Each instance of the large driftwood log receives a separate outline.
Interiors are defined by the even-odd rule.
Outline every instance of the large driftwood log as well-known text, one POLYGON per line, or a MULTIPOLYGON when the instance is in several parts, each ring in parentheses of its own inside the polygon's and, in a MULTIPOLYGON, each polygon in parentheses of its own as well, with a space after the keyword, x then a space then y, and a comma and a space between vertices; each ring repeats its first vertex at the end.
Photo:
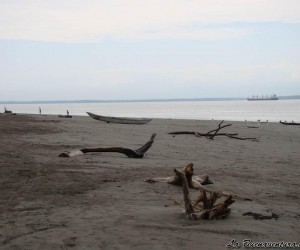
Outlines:
POLYGON ((204 133, 193 131, 181 131, 169 132, 168 134, 174 135, 191 134, 196 136, 197 137, 205 137, 209 139, 213 140, 215 136, 225 136, 234 139, 243 140, 258 141, 258 138, 254 137, 240 137, 239 138, 238 133, 218 133, 220 130, 224 128, 232 125, 233 124, 222 125, 223 121, 218 124, 218 128, 210 131, 206 133, 204 133))
MULTIPOLYGON (((201 185, 212 184, 212 183, 209 179, 208 175, 198 176, 193 177, 194 174, 193 163, 190 163, 181 170, 185 175, 188 183, 188 186, 191 188, 196 188, 199 184, 201 185)), ((168 180, 167 183, 175 185, 182 186, 182 178, 181 178, 177 175, 175 175, 168 180)))
MULTIPOLYGON (((224 197, 232 197, 235 199, 250 201, 252 200, 251 198, 229 193, 224 191, 218 191, 211 189, 206 186, 205 185, 213 183, 207 174, 194 176, 194 172, 193 167, 193 163, 191 163, 180 170, 185 174, 188 184, 189 188, 200 190, 202 190, 210 194, 218 192, 218 195, 224 197)), ((144 181, 147 182, 152 183, 159 182, 166 182, 166 183, 175 185, 182 186, 182 178, 175 173, 175 176, 169 177, 148 178, 144 181)))
POLYGON ((152 145, 154 141, 156 135, 154 132, 151 137, 149 141, 148 141, 140 148, 135 150, 133 149, 121 147, 117 147, 97 148, 85 148, 68 152, 66 152, 59 154, 59 157, 72 157, 85 154, 85 153, 96 152, 115 152, 125 154, 127 157, 132 158, 143 158, 144 155, 152 145))
MULTIPOLYGON (((198 189, 198 187, 204 185, 210 184, 214 183, 212 182, 207 174, 199 175, 194 175, 193 163, 191 163, 184 167, 183 167, 181 171, 185 173, 187 179, 189 184, 189 187, 194 189, 198 189)), ((180 186, 182 186, 182 179, 175 174, 174 176, 170 177, 164 177, 148 178, 144 181, 151 183, 160 182, 165 182, 169 184, 180 186)))
POLYGON ((174 171, 178 177, 182 179, 183 193, 184 204, 186 213, 189 218, 195 220, 205 219, 208 220, 219 219, 227 217, 230 214, 231 210, 229 207, 234 201, 231 196, 228 197, 223 201, 215 205, 215 203, 220 196, 220 192, 213 192, 208 198, 205 190, 201 190, 200 194, 193 206, 193 204, 190 198, 188 181, 184 172, 176 169, 174 171), (199 203, 200 202, 204 203, 203 204, 202 208, 199 212, 195 209, 195 205, 199 203))

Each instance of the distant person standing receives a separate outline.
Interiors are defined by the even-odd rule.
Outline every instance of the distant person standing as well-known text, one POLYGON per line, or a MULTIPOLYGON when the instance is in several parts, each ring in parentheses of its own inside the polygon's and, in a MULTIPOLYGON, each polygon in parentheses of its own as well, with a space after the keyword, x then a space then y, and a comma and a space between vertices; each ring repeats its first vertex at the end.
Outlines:
POLYGON ((67 109, 67 116, 69 116, 69 111, 67 109))
POLYGON ((41 116, 41 108, 39 106, 39 113, 41 116))

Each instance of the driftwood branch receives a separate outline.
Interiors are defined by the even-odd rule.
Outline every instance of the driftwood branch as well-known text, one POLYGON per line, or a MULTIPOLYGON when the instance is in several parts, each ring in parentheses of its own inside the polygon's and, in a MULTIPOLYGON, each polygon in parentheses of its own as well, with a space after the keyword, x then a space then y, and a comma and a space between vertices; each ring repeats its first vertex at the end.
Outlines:
POLYGON ((244 140, 256 141, 257 143, 259 141, 258 138, 254 137, 240 137, 228 134, 226 136, 233 139, 244 140))
POLYGON ((117 147, 97 148, 85 148, 68 152, 66 152, 59 154, 59 157, 72 157, 85 154, 85 153, 96 152, 115 152, 125 154, 127 157, 132 158, 143 158, 144 155, 152 145, 154 141, 156 135, 155 133, 151 136, 150 140, 145 143, 142 147, 135 150, 133 149, 121 147, 117 147))
POLYGON ((216 136, 225 136, 234 139, 245 140, 258 141, 258 138, 254 137, 240 137, 239 138, 238 133, 219 133, 220 130, 224 128, 232 125, 233 124, 229 124, 221 126, 224 121, 223 121, 218 124, 218 128, 210 131, 206 133, 197 132, 193 131, 178 131, 170 132, 167 134, 176 135, 189 134, 194 135, 197 137, 205 137, 212 140, 216 136))
MULTIPOLYGON (((178 135, 189 134, 194 135, 198 137, 210 137, 209 132, 207 133, 203 133, 192 131, 176 131, 174 132, 169 132, 168 134, 174 135, 178 135)), ((239 134, 237 133, 219 133, 213 136, 228 136, 226 135, 236 136, 239 134)))
POLYGON ((182 179, 183 193, 183 197, 184 201, 185 211, 188 217, 189 218, 194 220, 207 219, 205 220, 221 219, 227 217, 231 213, 231 209, 229 207, 234 201, 231 196, 228 197, 223 201, 215 205, 216 202, 219 197, 219 192, 213 192, 208 198, 205 190, 201 190, 200 194, 197 200, 193 203, 190 198, 188 180, 187 182, 186 174, 182 171, 174 169, 174 171, 178 177, 182 179), (202 209, 197 211, 196 206, 199 202, 203 202, 202 209))
POLYGON ((217 130, 216 128, 213 135, 210 134, 214 131, 211 131, 207 133, 209 138, 212 139, 214 138, 217 133, 218 133, 220 129, 230 126, 232 125, 230 124, 229 124, 222 126, 221 125, 224 121, 224 120, 220 123, 219 124, 217 130))

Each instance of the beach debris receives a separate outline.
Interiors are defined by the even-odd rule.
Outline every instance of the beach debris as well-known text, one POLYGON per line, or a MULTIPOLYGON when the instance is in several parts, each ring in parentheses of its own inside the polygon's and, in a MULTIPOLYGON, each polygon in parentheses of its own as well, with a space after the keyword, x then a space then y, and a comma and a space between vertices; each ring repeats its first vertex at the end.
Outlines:
POLYGON ((260 220, 273 219, 278 220, 279 216, 277 214, 273 213, 270 214, 272 215, 264 215, 260 213, 251 212, 247 212, 242 215, 244 216, 251 216, 256 220, 260 220))
POLYGON ((140 148, 135 150, 133 149, 121 147, 117 147, 97 148, 85 148, 68 152, 66 152, 59 154, 59 157, 72 157, 82 155, 86 153, 95 152, 115 152, 125 154, 127 157, 132 158, 143 158, 144 155, 152 145, 154 141, 154 139, 156 135, 157 134, 153 133, 149 141, 148 141, 140 148))
MULTIPOLYGON (((193 162, 187 165, 188 166, 183 167, 181 171, 185 173, 188 183, 189 187, 195 189, 202 185, 212 184, 213 183, 209 178, 208 174, 194 176, 193 162)), ((160 182, 165 182, 169 184, 177 185, 178 186, 182 186, 182 178, 181 178, 175 174, 175 175, 171 177, 149 178, 144 181, 151 183, 160 182)))
MULTIPOLYGON (((184 167, 180 170, 176 170, 185 174, 185 178, 187 179, 188 187, 194 189, 200 190, 204 190, 205 192, 212 193, 218 192, 219 196, 228 197, 232 197, 235 199, 243 200, 248 201, 252 201, 252 199, 248 197, 241 196, 236 194, 232 194, 225 191, 217 191, 209 188, 205 185, 212 184, 214 183, 212 182, 207 174, 199 175, 194 175, 193 163, 189 163, 188 165, 184 167)), ((171 177, 170 177, 148 178, 144 181, 150 183, 163 182, 174 185, 181 186, 183 185, 183 180, 175 171, 175 175, 171 177)))
POLYGON ((255 128, 255 129, 260 127, 256 126, 247 126, 247 128, 255 128))
POLYGON ((183 198, 184 202, 185 212, 188 218, 194 220, 205 220, 222 219, 228 216, 231 212, 229 206, 235 202, 230 194, 228 197, 227 197, 222 201, 216 204, 215 204, 217 200, 221 197, 221 192, 212 192, 208 197, 207 190, 201 189, 198 198, 193 202, 191 201, 189 191, 189 184, 185 173, 180 170, 174 169, 175 174, 181 179, 183 190, 183 198))
POLYGON ((215 136, 225 136, 234 139, 243 140, 258 141, 258 138, 254 137, 242 137, 238 136, 238 133, 217 133, 223 128, 231 126, 233 124, 229 124, 223 125, 221 124, 225 121, 224 120, 218 124, 218 128, 210 131, 206 133, 197 132, 193 131, 181 131, 169 132, 168 134, 174 135, 191 134, 196 136, 197 137, 205 137, 211 140, 213 140, 215 136))

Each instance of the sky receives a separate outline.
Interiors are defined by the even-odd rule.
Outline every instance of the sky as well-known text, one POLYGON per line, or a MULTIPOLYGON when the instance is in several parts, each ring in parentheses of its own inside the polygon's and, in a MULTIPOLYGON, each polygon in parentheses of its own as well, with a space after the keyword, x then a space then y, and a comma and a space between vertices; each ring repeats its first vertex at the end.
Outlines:
POLYGON ((276 94, 279 96, 300 95, 300 0, 111 0, 0 0, 0 101, 90 100, 137 100, 148 99, 248 97, 254 95, 276 94))

